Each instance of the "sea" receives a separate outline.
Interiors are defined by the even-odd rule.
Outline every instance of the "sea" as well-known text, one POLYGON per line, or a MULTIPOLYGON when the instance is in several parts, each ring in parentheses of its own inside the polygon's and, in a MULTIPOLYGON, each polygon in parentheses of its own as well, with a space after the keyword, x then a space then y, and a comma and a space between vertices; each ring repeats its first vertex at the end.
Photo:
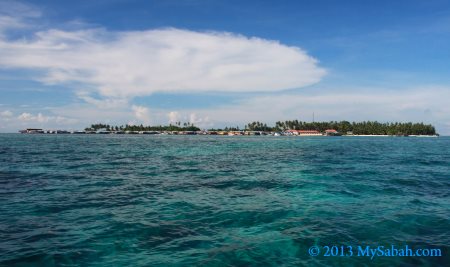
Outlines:
POLYGON ((42 135, 0 134, 0 266, 248 266, 450 266, 450 137, 425 138, 413 137, 354 137, 196 136, 132 135, 42 135), (415 254, 418 249, 440 252, 440 256, 399 256, 385 252, 410 248, 415 254), (368 249, 382 250, 372 257, 368 249))

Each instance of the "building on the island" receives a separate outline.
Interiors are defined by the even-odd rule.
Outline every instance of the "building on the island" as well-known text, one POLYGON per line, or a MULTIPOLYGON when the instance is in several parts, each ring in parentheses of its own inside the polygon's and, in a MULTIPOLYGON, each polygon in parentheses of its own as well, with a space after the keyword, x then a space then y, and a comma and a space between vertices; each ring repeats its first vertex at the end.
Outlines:
POLYGON ((22 130, 18 131, 21 133, 32 134, 41 134, 45 133, 45 131, 41 129, 37 128, 27 128, 26 130, 22 130))
POLYGON ((320 136, 322 135, 319 131, 315 130, 288 130, 284 131, 289 135, 308 136, 320 136))

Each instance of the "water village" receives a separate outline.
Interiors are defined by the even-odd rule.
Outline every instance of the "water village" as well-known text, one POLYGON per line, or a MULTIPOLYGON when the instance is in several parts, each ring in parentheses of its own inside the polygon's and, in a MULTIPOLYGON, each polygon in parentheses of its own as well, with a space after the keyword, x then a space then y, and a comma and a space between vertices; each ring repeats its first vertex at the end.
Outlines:
POLYGON ((238 127, 226 127, 223 129, 201 129, 190 123, 184 123, 182 126, 180 122, 166 126, 125 125, 117 126, 113 126, 106 124, 93 124, 81 131, 53 130, 46 130, 38 128, 28 128, 19 132, 25 134, 113 134, 118 135, 122 134, 143 135, 211 135, 234 136, 438 136, 435 130, 434 126, 421 123, 383 123, 367 121, 367 122, 351 122, 346 121, 336 122, 303 122, 295 120, 293 121, 276 122, 274 127, 267 126, 267 124, 259 122, 253 122, 246 125, 243 130, 238 127))

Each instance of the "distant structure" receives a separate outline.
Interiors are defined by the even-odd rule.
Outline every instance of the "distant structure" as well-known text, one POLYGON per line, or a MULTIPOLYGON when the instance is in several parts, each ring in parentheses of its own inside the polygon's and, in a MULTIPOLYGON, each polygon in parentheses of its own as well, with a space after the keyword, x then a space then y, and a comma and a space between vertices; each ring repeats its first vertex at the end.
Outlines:
POLYGON ((19 132, 21 133, 32 134, 42 134, 46 132, 42 129, 34 128, 28 128, 24 130, 20 130, 19 132))
POLYGON ((316 130, 287 130, 284 132, 291 134, 291 135, 308 136, 323 136, 321 135, 323 134, 316 130))
MULTIPOLYGON (((45 130, 38 128, 29 128, 18 131, 23 134, 100 134, 104 135, 113 134, 169 135, 225 135, 232 136, 255 135, 284 136, 390 136, 417 136, 421 137, 425 136, 436 137, 440 135, 436 131, 433 125, 420 123, 404 122, 394 122, 380 123, 376 121, 354 122, 343 121, 339 122, 335 121, 327 122, 304 122, 296 120, 290 121, 276 121, 275 127, 267 126, 267 124, 255 121, 246 125, 245 130, 242 130, 237 127, 225 127, 225 129, 201 129, 189 123, 185 123, 183 127, 170 124, 169 126, 144 126, 130 125, 112 126, 104 124, 94 124, 82 131, 50 130, 45 130)), ((315 112, 312 112, 313 118, 315 120, 315 112)))
POLYGON ((325 130, 325 135, 328 136, 337 136, 341 135, 337 130, 333 129, 329 129, 325 130))

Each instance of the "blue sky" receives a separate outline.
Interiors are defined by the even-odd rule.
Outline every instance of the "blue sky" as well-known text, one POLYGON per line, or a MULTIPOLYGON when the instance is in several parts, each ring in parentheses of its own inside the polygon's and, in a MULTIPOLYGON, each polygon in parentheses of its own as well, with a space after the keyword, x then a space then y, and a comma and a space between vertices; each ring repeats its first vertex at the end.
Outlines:
POLYGON ((310 120, 314 111, 318 120, 337 120, 420 121, 435 124, 441 134, 450 134, 450 3, 446 1, 157 1, 0 1, 0 132, 14 132, 24 127, 79 129, 95 122, 161 124, 177 121, 190 121, 202 127, 220 127, 228 125, 241 125, 254 120, 272 122, 288 119, 310 120))

